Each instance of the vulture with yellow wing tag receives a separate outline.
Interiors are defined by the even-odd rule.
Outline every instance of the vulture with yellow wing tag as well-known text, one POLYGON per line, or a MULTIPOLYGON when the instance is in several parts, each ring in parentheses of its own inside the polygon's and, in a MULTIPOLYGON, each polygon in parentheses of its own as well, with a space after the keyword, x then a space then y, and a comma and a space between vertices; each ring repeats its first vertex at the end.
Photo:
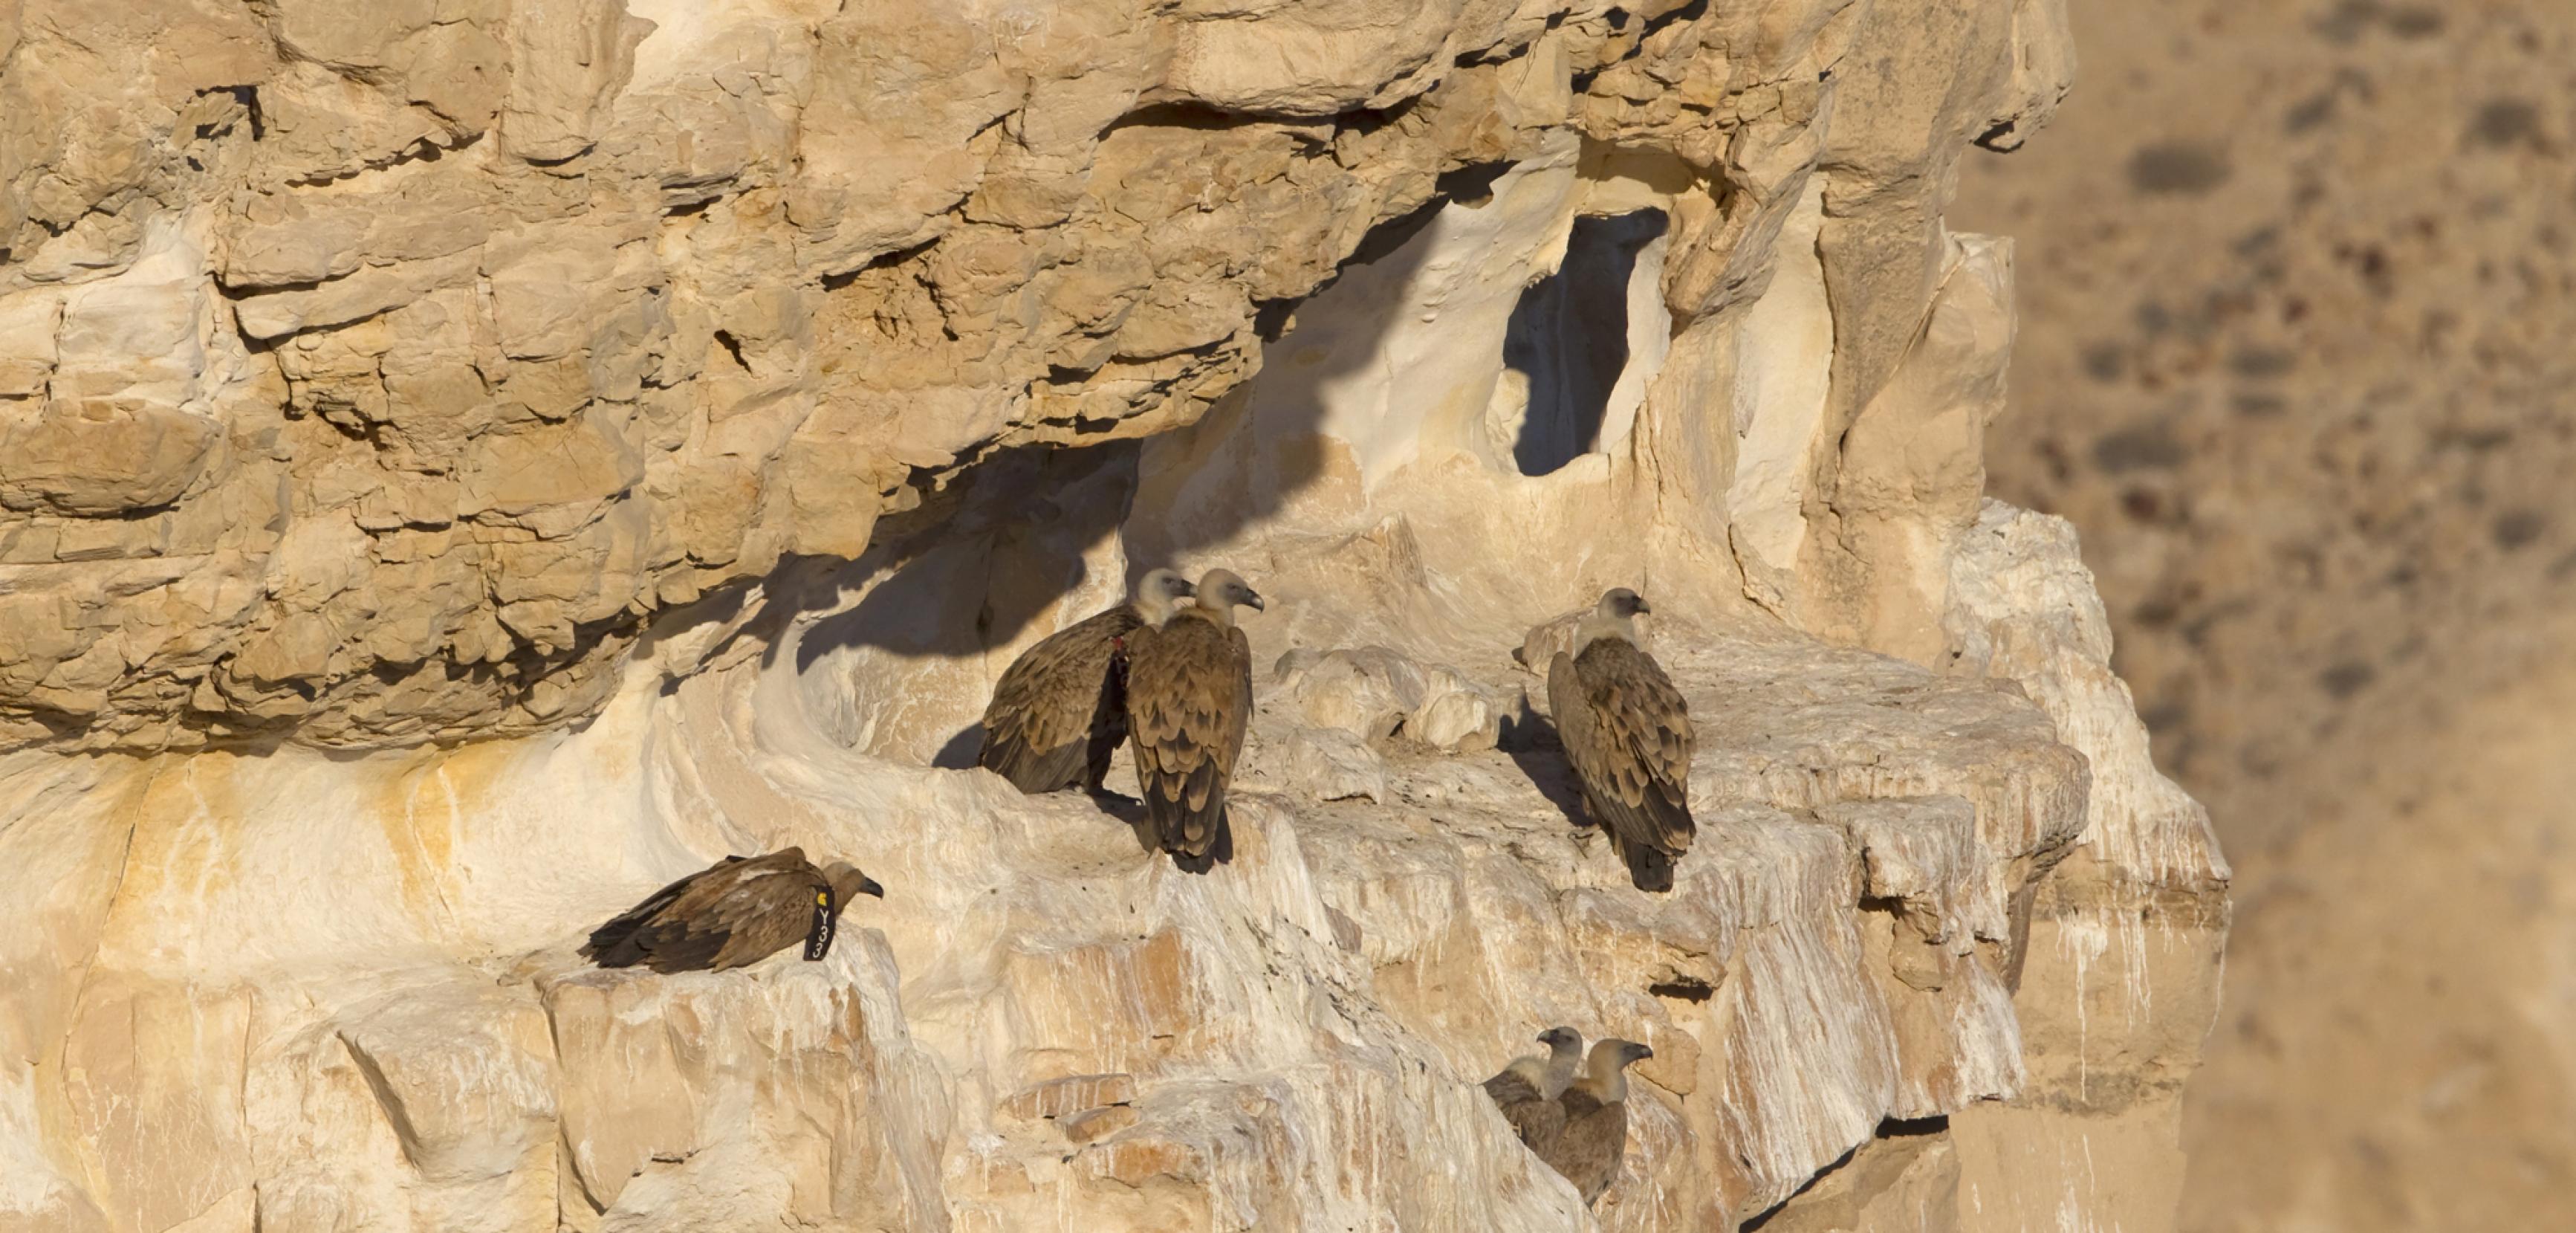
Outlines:
POLYGON ((828 953, 840 913, 853 895, 883 896, 881 887, 845 861, 821 869, 808 862, 800 848, 792 847, 756 858, 733 857, 674 882, 592 932, 580 954, 606 969, 643 965, 658 973, 730 969, 750 964, 802 940, 806 959, 819 960, 828 953))

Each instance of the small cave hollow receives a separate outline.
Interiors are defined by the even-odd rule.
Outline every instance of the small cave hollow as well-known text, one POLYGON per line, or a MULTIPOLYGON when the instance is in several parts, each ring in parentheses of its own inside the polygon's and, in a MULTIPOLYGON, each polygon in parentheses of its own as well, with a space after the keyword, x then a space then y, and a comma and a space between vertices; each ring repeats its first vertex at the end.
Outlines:
MULTIPOLYGON (((1599 448, 1621 377, 1630 365, 1630 285, 1640 274, 1640 254, 1667 231, 1666 212, 1650 208, 1616 215, 1576 217, 1558 270, 1526 288, 1510 316, 1504 341, 1504 366, 1526 384, 1527 402, 1513 446, 1514 459, 1522 475, 1544 476, 1599 448)), ((1644 274, 1659 281, 1659 261, 1644 274)))
POLYGON ((1696 1003, 1706 1002, 1716 991, 1709 982, 1696 977, 1681 975, 1650 984, 1647 990, 1649 994, 1658 998, 1696 1003))

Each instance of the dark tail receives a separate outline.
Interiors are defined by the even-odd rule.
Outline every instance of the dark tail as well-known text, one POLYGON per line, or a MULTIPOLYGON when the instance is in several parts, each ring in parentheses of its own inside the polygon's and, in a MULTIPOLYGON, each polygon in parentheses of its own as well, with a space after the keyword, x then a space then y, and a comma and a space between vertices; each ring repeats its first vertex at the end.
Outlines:
POLYGON ((623 914, 592 931, 580 954, 603 968, 620 968, 633 966, 642 961, 646 954, 637 935, 647 918, 638 910, 623 914))
POLYGON ((1631 872, 1633 886, 1642 891, 1655 892, 1668 892, 1673 889, 1675 878, 1675 858, 1649 845, 1637 844, 1622 844, 1622 854, 1631 872))
POLYGON ((1217 865, 1230 863, 1234 855, 1229 812, 1220 806, 1213 832, 1205 846, 1205 851, 1196 854, 1170 849, 1175 866, 1188 873, 1205 874, 1217 865))
MULTIPOLYGON (((634 966, 646 957, 645 941, 637 935, 660 911, 678 898, 699 874, 692 874, 663 887, 640 903, 593 930, 579 953, 601 966, 609 968, 634 966)), ((744 858, 728 856, 722 864, 731 864, 744 858)))
POLYGON ((1213 762, 1201 761, 1184 778, 1158 774, 1145 786, 1148 810, 1163 850, 1179 858, 1203 859, 1211 856, 1224 828, 1226 791, 1213 762), (1193 809, 1188 801, 1198 795, 1204 803, 1193 809))

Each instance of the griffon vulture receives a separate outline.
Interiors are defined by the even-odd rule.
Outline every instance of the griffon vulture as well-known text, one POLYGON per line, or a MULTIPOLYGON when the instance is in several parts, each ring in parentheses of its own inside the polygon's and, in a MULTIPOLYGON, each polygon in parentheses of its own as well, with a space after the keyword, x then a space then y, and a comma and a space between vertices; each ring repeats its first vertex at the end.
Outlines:
POLYGON ((1559 1099, 1571 1081, 1582 1056, 1582 1037, 1573 1028, 1557 1025, 1535 1038, 1550 1047, 1548 1054, 1520 1056, 1482 1084, 1524 1144, 1533 1151, 1546 1153, 1562 1128, 1565 1114, 1559 1099))
POLYGON ((818 870, 796 846, 756 858, 733 857, 672 883, 593 931, 580 953, 606 969, 645 965, 659 974, 746 966, 802 939, 805 960, 820 960, 827 955, 837 929, 837 917, 855 893, 882 897, 882 887, 845 861, 818 870))
POLYGON ((1624 1158, 1627 1122, 1625 1066, 1654 1055, 1644 1044, 1611 1038, 1594 1043, 1581 1076, 1572 1082, 1559 1098, 1564 1121, 1551 1149, 1541 1152, 1542 1158, 1575 1186, 1588 1207, 1615 1181, 1624 1158))
POLYGON ((1140 631, 1161 626, 1193 586, 1170 569, 1156 569, 1139 581, 1133 599, 1047 636, 1021 654, 999 680, 983 719, 985 738, 977 763, 1002 775, 1026 794, 1053 792, 1080 784, 1095 796, 1104 794, 1102 783, 1114 751, 1127 737, 1126 691, 1132 638, 1140 631))
POLYGON ((1127 699, 1132 752, 1152 834, 1181 867, 1200 873, 1227 854, 1226 795, 1252 711, 1251 657, 1247 637, 1234 623, 1234 607, 1264 608, 1263 599, 1232 572, 1215 568, 1198 580, 1194 603, 1179 610, 1160 629, 1140 634, 1131 647, 1127 699))
POLYGON ((1652 610, 1634 591, 1621 588, 1609 591, 1577 629, 1571 651, 1557 653, 1549 666, 1548 689, 1553 719, 1593 820, 1601 824, 1630 868, 1635 885, 1646 890, 1671 890, 1674 862, 1687 851, 1696 829, 1687 802, 1694 738, 1684 699, 1655 659, 1637 644, 1633 616, 1652 610))

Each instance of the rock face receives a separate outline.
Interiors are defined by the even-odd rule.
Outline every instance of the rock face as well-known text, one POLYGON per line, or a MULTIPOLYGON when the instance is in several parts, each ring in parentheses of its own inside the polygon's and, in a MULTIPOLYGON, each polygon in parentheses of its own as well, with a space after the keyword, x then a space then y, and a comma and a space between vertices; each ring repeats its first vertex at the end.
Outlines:
POLYGON ((2175 1094, 2208 1023, 2227 876, 2198 807, 2153 771, 2069 531, 1979 496, 2012 333, 2010 246, 1942 226, 1952 169, 1971 141, 2008 146, 2053 110, 2070 62, 2053 0, 1886 11, 1867 3, 836 4, 64 5, 33 0, 0 13, 0 744, 0 976, 0 1230, 1392 1229, 1581 1227, 1576 1194, 1521 1148, 1475 1084, 1551 1022, 1641 1041, 1627 1170, 1588 1218, 1604 1229, 1835 1226, 1901 1211, 1909 1228, 2171 1222, 2175 1094), (1185 875, 1080 796, 1025 799, 969 764, 986 690, 1013 654, 1160 564, 1234 567, 1272 600, 1247 626, 1260 667, 1228 866, 1185 875), (1572 789, 1520 659, 1613 583, 1653 596, 1656 647, 1698 716, 1700 837, 1668 896, 1638 893, 1596 836, 1567 826, 1572 789), (674 977, 584 969, 571 951, 589 925, 714 856, 787 845, 859 862, 889 893, 855 908, 828 960, 674 977))

